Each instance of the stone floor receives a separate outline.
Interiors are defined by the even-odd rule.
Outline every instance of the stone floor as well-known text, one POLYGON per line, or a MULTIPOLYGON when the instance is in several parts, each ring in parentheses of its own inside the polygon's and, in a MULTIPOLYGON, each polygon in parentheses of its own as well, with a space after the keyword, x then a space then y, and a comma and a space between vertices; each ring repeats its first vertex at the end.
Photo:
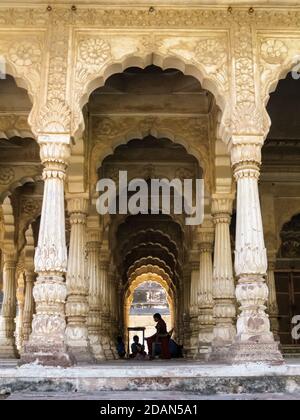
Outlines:
POLYGON ((26 399, 45 399, 122 400, 144 399, 148 400, 160 398, 165 400, 242 399, 272 400, 283 399, 296 400, 300 399, 300 359, 288 359, 285 365, 279 366, 272 366, 264 364, 227 365, 180 360, 176 361, 120 361, 106 362, 95 365, 77 366, 68 369, 56 368, 46 368, 33 364, 17 368, 17 360, 0 360, 0 398, 9 400, 26 399))

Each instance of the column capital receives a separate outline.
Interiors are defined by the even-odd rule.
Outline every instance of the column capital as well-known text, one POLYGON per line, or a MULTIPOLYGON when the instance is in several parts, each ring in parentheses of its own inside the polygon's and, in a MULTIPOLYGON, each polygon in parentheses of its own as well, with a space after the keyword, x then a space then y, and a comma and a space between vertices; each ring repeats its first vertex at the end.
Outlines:
POLYGON ((214 239, 215 235, 214 228, 208 227, 204 227, 199 229, 199 248, 200 252, 212 252, 213 250, 214 239))
POLYGON ((26 284, 31 283, 33 284, 35 282, 37 275, 34 271, 35 270, 30 271, 32 270, 26 270, 25 273, 26 280, 26 284))
POLYGON ((262 158, 261 157, 261 151, 264 141, 264 137, 261 135, 234 135, 231 139, 229 148, 231 153, 231 158, 232 166, 234 170, 235 174, 240 170, 245 170, 245 169, 258 171, 260 167, 262 158))
POLYGON ((234 196, 233 194, 226 194, 222 195, 218 194, 216 194, 212 196, 212 214, 214 218, 215 223, 217 218, 223 217, 228 218, 227 222, 230 222, 230 217, 232 213, 233 204, 234 196))
POLYGON ((18 258, 16 250, 12 248, 4 248, 3 251, 3 256, 4 264, 11 266, 13 268, 15 268, 17 264, 18 258))
POLYGON ((74 215, 85 215, 85 217, 88 213, 89 205, 89 201, 87 198, 81 197, 76 197, 68 196, 67 198, 67 202, 68 212, 71 216, 74 215))
POLYGON ((45 167, 49 169, 60 171, 65 171, 69 163, 71 153, 70 146, 70 136, 66 134, 42 134, 38 136, 38 143, 40 146, 40 154, 41 160, 45 167))

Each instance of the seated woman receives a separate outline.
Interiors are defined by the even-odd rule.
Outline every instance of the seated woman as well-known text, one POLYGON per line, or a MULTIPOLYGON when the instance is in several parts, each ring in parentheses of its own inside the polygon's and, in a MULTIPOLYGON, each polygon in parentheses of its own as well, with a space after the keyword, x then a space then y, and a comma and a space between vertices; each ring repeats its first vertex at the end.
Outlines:
POLYGON ((160 344, 161 349, 160 356, 163 359, 170 359, 171 355, 169 349, 169 341, 170 337, 167 331, 167 327, 165 322, 159 313, 156 313, 153 317, 155 322, 157 323, 156 328, 157 332, 153 336, 146 338, 147 343, 148 347, 149 357, 151 359, 155 357, 156 353, 157 344, 160 344))
POLYGON ((142 359, 146 356, 146 354, 144 350, 144 346, 143 345, 139 343, 139 338, 136 334, 133 338, 133 342, 131 346, 131 349, 132 353, 130 356, 131 358, 142 359))

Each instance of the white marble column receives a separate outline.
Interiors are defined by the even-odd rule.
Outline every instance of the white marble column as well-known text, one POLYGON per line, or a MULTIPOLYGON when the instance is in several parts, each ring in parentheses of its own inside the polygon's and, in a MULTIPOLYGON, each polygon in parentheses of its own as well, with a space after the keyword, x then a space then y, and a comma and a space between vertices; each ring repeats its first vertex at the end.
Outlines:
POLYGON ((88 210, 88 200, 81 197, 70 197, 68 199, 68 212, 70 216, 70 221, 71 227, 68 266, 66 280, 67 290, 66 313, 67 322, 66 335, 66 343, 68 347, 68 351, 74 356, 77 362, 85 362, 92 361, 91 351, 88 336, 87 318, 89 309, 88 300, 88 291, 89 287, 86 270, 86 222, 88 210))
POLYGON ((276 256, 276 251, 270 252, 268 254, 268 264, 267 279, 267 283, 269 290, 269 296, 267 305, 269 317, 270 317, 271 330, 273 333, 276 341, 280 341, 279 334, 279 323, 278 318, 279 312, 277 300, 276 287, 275 278, 276 256))
POLYGON ((69 135, 52 134, 40 136, 38 140, 41 152, 41 159, 44 166, 43 176, 44 182, 44 193, 38 244, 35 255, 35 271, 39 274, 33 290, 36 307, 36 313, 33 318, 32 331, 28 343, 24 345, 23 363, 36 362, 44 365, 63 366, 69 366, 73 362, 67 352, 65 342, 65 330, 66 326, 65 315, 65 304, 67 292, 64 276, 67 270, 67 253, 65 231, 64 185, 67 167, 70 155, 69 135))
POLYGON ((102 292, 100 280, 101 276, 100 269, 100 257, 101 243, 100 232, 96 230, 89 232, 87 245, 88 257, 88 266, 89 288, 89 304, 88 327, 89 338, 93 356, 97 361, 105 360, 104 352, 101 340, 102 324, 102 292))
POLYGON ((230 360, 234 362, 282 362, 282 357, 270 329, 270 322, 266 312, 266 303, 268 299, 268 289, 265 279, 267 272, 267 256, 265 247, 258 187, 258 181, 260 173, 261 155, 261 149, 263 142, 263 138, 259 136, 233 136, 231 144, 231 156, 234 174, 237 184, 237 215, 236 236, 235 269, 238 280, 236 291, 236 296, 240 305, 240 313, 237 323, 237 335, 230 351, 230 360))
POLYGON ((15 253, 9 253, 4 251, 3 284, 3 300, 0 318, 0 358, 13 358, 17 357, 17 352, 14 332, 15 332, 16 303, 16 272, 17 258, 15 253))
POLYGON ((99 279, 101 287, 102 300, 103 304, 102 309, 102 319, 101 336, 101 340, 103 347, 105 358, 109 360, 114 359, 114 355, 111 346, 110 316, 109 287, 108 280, 109 282, 109 273, 110 255, 107 241, 104 240, 101 247, 99 264, 100 266, 100 274, 99 279))
POLYGON ((25 274, 26 281, 25 292, 24 310, 23 315, 23 327, 22 332, 23 340, 23 344, 28 341, 31 333, 32 327, 31 329, 34 310, 34 306, 33 291, 34 283, 36 279, 36 274, 32 271, 26 271, 25 274))
POLYGON ((213 269, 213 296, 215 305, 214 308, 214 317, 215 321, 212 358, 218 360, 223 360, 236 335, 235 320, 236 314, 235 291, 230 234, 230 224, 231 218, 233 197, 223 196, 218 195, 213 198, 212 207, 212 213, 214 218, 215 230, 214 262, 213 269))
POLYGON ((24 306, 23 319, 22 338, 23 344, 28 341, 31 333, 31 328, 34 310, 34 306, 33 291, 34 283, 36 279, 36 275, 34 271, 34 253, 35 253, 33 232, 31 225, 25 234, 26 239, 25 254, 25 293, 24 306))
POLYGON ((184 349, 187 350, 190 340, 190 309, 191 287, 191 278, 190 267, 186 266, 184 270, 183 276, 184 298, 183 322, 183 339, 184 349))
POLYGON ((115 294, 117 289, 116 280, 116 275, 114 266, 111 263, 110 266, 108 276, 108 292, 109 312, 108 310, 109 316, 109 322, 110 328, 109 326, 110 335, 109 333, 110 341, 110 347, 115 359, 119 358, 118 357, 116 346, 117 330, 116 319, 118 308, 116 307, 116 303, 115 294))
POLYGON ((186 340, 186 344, 187 356, 190 358, 196 358, 198 354, 199 323, 198 322, 199 309, 198 304, 199 277, 199 255, 198 250, 194 249, 190 252, 189 271, 190 269, 190 287, 189 310, 189 326, 188 330, 189 334, 189 340, 186 340))
POLYGON ((214 229, 209 227, 204 227, 200 229, 199 242, 200 257, 199 274, 198 302, 199 310, 198 321, 200 330, 199 333, 199 351, 198 358, 207 360, 210 356, 213 337, 214 321, 213 312, 214 312, 213 289, 213 265, 212 258, 214 238, 214 229))

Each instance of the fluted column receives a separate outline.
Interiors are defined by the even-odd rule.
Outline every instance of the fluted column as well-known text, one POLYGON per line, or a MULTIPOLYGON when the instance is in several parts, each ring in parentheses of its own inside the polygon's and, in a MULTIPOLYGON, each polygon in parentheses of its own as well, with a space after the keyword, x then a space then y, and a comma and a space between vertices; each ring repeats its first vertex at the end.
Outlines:
POLYGON ((68 202, 68 210, 70 217, 71 230, 69 252, 67 277, 66 278, 67 291, 66 314, 67 319, 66 338, 66 343, 68 347, 68 351, 71 352, 77 361, 84 362, 92 360, 88 336, 87 318, 89 309, 88 302, 88 282, 86 270, 86 223, 88 208, 88 200, 81 197, 69 197, 68 202))
POLYGON ((115 271, 113 266, 110 266, 108 278, 108 292, 109 312, 108 310, 109 316, 110 347, 114 356, 114 358, 118 358, 116 347, 116 339, 117 335, 116 322, 116 316, 117 310, 115 297, 116 289, 116 278, 115 271))
POLYGON ((199 311, 198 320, 200 329, 199 334, 199 349, 198 358, 202 358, 207 359, 211 352, 211 347, 213 338, 214 320, 213 313, 214 309, 213 292, 213 264, 212 259, 214 236, 214 229, 209 227, 200 229, 199 241, 200 259, 199 277, 198 300, 199 311))
POLYGON ((25 254, 25 295, 24 304, 23 321, 22 336, 23 346, 29 339, 31 332, 32 328, 31 328, 34 310, 34 306, 33 291, 34 283, 36 279, 36 275, 34 271, 34 254, 35 250, 34 245, 34 240, 33 233, 31 225, 25 234, 26 239, 25 254))
POLYGON ((15 253, 4 253, 3 282, 3 300, 0 319, 0 358, 13 358, 17 357, 17 352, 15 338, 14 334, 15 330, 16 302, 16 272, 17 258, 15 253))
POLYGON ((237 215, 236 236, 235 269, 238 280, 236 291, 236 297, 241 305, 237 325, 237 334, 235 342, 230 350, 230 357, 232 361, 237 362, 253 361, 282 362, 282 357, 270 329, 270 322, 266 312, 266 303, 268 299, 268 289, 265 279, 267 272, 267 257, 264 239, 260 203, 258 189, 258 181, 260 173, 261 155, 261 149, 263 142, 263 138, 259 136, 234 136, 232 140, 231 158, 235 177, 237 184, 237 215))
POLYGON ((114 359, 114 355, 111 347, 110 332, 110 317, 109 288, 108 284, 110 256, 108 245, 107 241, 103 241, 100 254, 100 258, 99 262, 100 266, 100 274, 99 279, 101 287, 102 300, 103 304, 102 311, 102 317, 101 340, 105 356, 107 360, 114 359))
POLYGON ((190 253, 189 270, 190 268, 190 288, 189 311, 189 339, 186 344, 187 355, 189 358, 193 358, 197 357, 198 351, 198 342, 199 330, 198 317, 199 313, 198 300, 199 278, 199 254, 197 249, 193 249, 190 253))
POLYGON ((67 292, 64 276, 67 270, 67 253, 65 231, 64 180, 70 154, 69 139, 68 135, 53 134, 38 137, 41 153, 41 159, 44 166, 43 176, 44 182, 44 193, 38 244, 35 255, 35 271, 39 274, 33 290, 36 307, 36 311, 32 325, 32 331, 29 341, 25 346, 22 358, 23 363, 38 361, 39 364, 68 366, 73 362, 67 353, 65 343, 65 330, 66 326, 65 315, 65 304, 67 292))
POLYGON ((274 274, 276 263, 276 251, 268 252, 268 264, 267 279, 267 283, 269 290, 269 296, 267 306, 270 319, 271 326, 271 330, 273 333, 276 341, 280 341, 279 334, 279 323, 278 319, 279 311, 278 307, 276 290, 275 277, 275 272, 274 274))
POLYGON ((232 209, 232 204, 233 198, 226 196, 223 197, 215 196, 212 203, 212 213, 214 218, 215 230, 214 262, 213 269, 213 296, 215 304, 214 309, 214 316, 216 324, 214 328, 213 349, 212 358, 220 360, 224 358, 229 346, 232 344, 236 334, 235 321, 236 314, 235 291, 230 234, 230 225, 232 209))
POLYGON ((100 271, 100 254, 101 246, 100 231, 94 231, 89 233, 87 246, 88 256, 88 266, 89 288, 89 298, 88 296, 89 304, 88 327, 89 338, 93 356, 97 360, 105 360, 104 352, 101 340, 102 312, 102 301, 101 284, 100 280, 101 276, 100 271))
POLYGON ((26 271, 25 274, 26 281, 25 292, 24 310, 23 315, 23 328, 22 332, 23 336, 23 344, 28 341, 31 333, 32 327, 31 329, 34 310, 34 306, 33 291, 34 283, 36 279, 36 274, 32 271, 26 271))
POLYGON ((189 345, 190 339, 190 305, 191 291, 190 293, 191 287, 191 275, 189 266, 185 267, 183 276, 184 276, 183 284, 184 288, 184 303, 183 324, 183 339, 184 349, 188 350, 187 349, 189 345))

